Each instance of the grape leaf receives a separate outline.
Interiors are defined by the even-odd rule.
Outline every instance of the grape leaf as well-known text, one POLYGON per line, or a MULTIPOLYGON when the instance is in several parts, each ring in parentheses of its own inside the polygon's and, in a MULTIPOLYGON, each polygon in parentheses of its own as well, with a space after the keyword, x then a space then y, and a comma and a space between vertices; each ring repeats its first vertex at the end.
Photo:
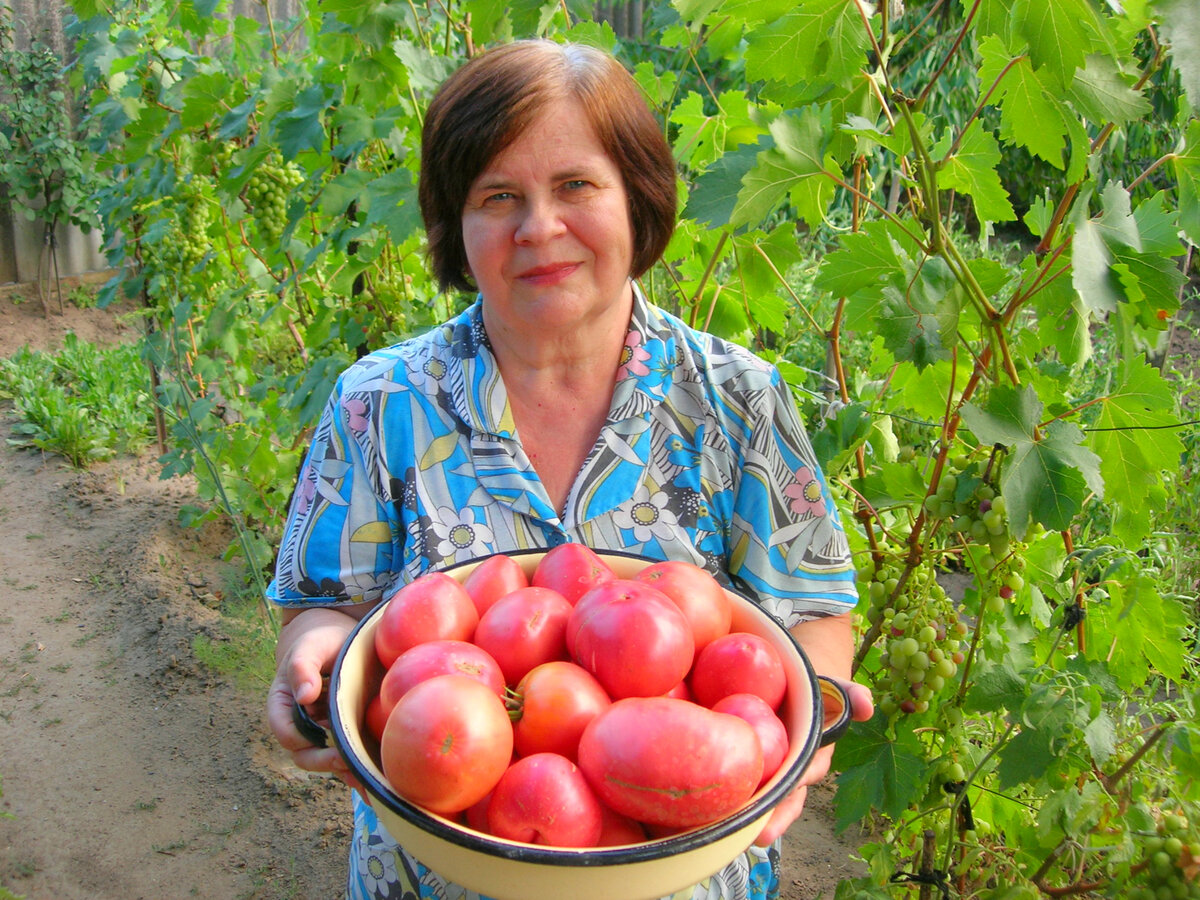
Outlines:
POLYGON ((999 37, 992 35, 982 41, 979 50, 982 60, 979 71, 980 80, 986 84, 997 82, 1001 119, 1000 137, 1028 148, 1030 152, 1060 169, 1064 168, 1063 152, 1066 144, 1066 130, 1061 103, 1043 85, 1028 56, 1013 56, 999 37))
POLYGON ((1186 631, 1188 626, 1187 615, 1176 597, 1165 598, 1159 593, 1151 575, 1145 572, 1137 572, 1132 577, 1109 581, 1109 603, 1089 603, 1087 621, 1089 655, 1107 659, 1109 670, 1120 686, 1127 690, 1145 685, 1152 670, 1176 680, 1181 676, 1187 655, 1186 631))
POLYGON ((959 0, 960 9, 964 15, 975 13, 974 22, 977 34, 982 36, 1002 34, 1008 30, 1008 21, 1013 4, 1013 0, 959 0))
MULTIPOLYGON (((956 189, 971 196, 978 219, 987 222, 1000 222, 1016 220, 1016 215, 996 169, 1002 157, 996 139, 990 132, 985 132, 977 119, 964 132, 956 152, 944 158, 940 164, 939 185, 944 188, 956 189)), ((948 133, 937 152, 944 154, 948 152, 950 135, 948 133)))
POLYGON ((1038 334, 1043 346, 1054 348, 1066 366, 1075 367, 1090 359, 1093 351, 1090 332, 1091 315, 1078 294, 1066 279, 1055 279, 1041 288, 1034 298, 1038 315, 1038 334))
POLYGON ((917 244, 897 225, 885 220, 875 220, 865 224, 860 232, 842 234, 839 239, 839 248, 823 258, 814 286, 819 290, 827 291, 836 297, 848 296, 870 286, 878 284, 903 267, 906 260, 917 254, 917 244))
POLYGON ((753 81, 762 80, 789 83, 817 81, 824 83, 840 83, 858 71, 864 63, 865 34, 855 6, 840 0, 806 0, 777 18, 767 20, 768 24, 750 30, 746 36, 745 63, 747 78, 753 81))
POLYGON ((886 346, 899 361, 911 361, 920 369, 947 358, 955 337, 963 295, 948 265, 940 257, 932 257, 920 266, 903 290, 892 284, 885 286, 880 307, 878 328, 886 346))
POLYGON ((880 464, 877 470, 869 473, 863 478, 854 480, 855 490, 876 510, 885 510, 900 506, 906 506, 916 510, 923 501, 927 486, 918 469, 911 463, 893 463, 885 462, 880 464))
POLYGON ((1168 208, 1168 202, 1164 191, 1159 191, 1151 197, 1139 204, 1133 213, 1140 238, 1142 251, 1149 253, 1155 253, 1165 256, 1176 256, 1182 250, 1178 234, 1177 211, 1168 208))
POLYGON ((865 821, 874 810, 892 817, 899 816, 924 790, 924 774, 926 766, 922 749, 912 729, 898 729, 894 735, 888 733, 885 717, 878 713, 871 721, 854 726, 836 745, 834 767, 840 771, 837 777, 837 826, 838 830, 865 821))
POLYGON ((280 112, 274 119, 274 134, 284 159, 293 159, 305 150, 321 151, 326 138, 323 122, 323 114, 331 102, 324 85, 314 84, 297 93, 290 108, 280 112))
POLYGON ((669 118, 671 124, 679 128, 673 142, 673 150, 677 161, 683 164, 703 168, 713 161, 720 152, 721 141, 719 132, 722 128, 720 115, 711 115, 705 111, 703 98, 698 92, 691 92, 671 110, 669 118))
POLYGON ((1037 69, 1044 69, 1053 79, 1053 89, 1064 90, 1071 84, 1075 71, 1085 66, 1086 57, 1095 47, 1094 34, 1099 25, 1093 10, 1086 0, 1057 0, 1051 3, 1044 0, 1016 0, 1012 8, 1011 19, 1015 32, 1028 42, 1030 54, 1037 69))
POLYGON ((365 225, 381 224, 386 227, 392 241, 400 245, 422 226, 417 197, 417 191, 410 170, 400 167, 377 177, 367 186, 370 196, 370 205, 365 225))
POLYGON ((694 185, 687 202, 685 216, 715 228, 729 224, 733 216, 743 178, 755 165, 759 154, 772 146, 771 136, 763 134, 757 144, 743 146, 732 152, 727 152, 694 181, 694 185))
POLYGON ((1048 728, 1024 727, 999 751, 996 771, 999 789, 1004 790, 1026 782, 1035 782, 1050 766, 1056 758, 1054 746, 1056 733, 1048 728))
POLYGON ((1093 757, 1097 762, 1103 764, 1109 759, 1115 750, 1116 740, 1116 732, 1114 722, 1107 712, 1102 710, 1084 729, 1084 738, 1093 757))
POLYGON ((1082 445, 1083 433, 1076 425, 1061 420, 1053 422, 1039 434, 1037 426, 1044 406, 1033 389, 1027 386, 1019 389, 1002 384, 992 390, 985 409, 968 403, 962 409, 963 420, 980 441, 991 444, 1004 444, 1010 451, 1002 476, 1001 489, 1006 499, 1010 529, 1017 538, 1023 538, 1031 522, 1038 522, 1048 530, 1057 531, 1067 528, 1080 509, 1089 491, 1102 496, 1104 488, 1097 455, 1082 445))
POLYGON ((1149 116, 1152 111, 1151 105, 1141 93, 1132 87, 1128 78, 1123 75, 1111 57, 1099 54, 1088 56, 1085 67, 1077 72, 1068 94, 1072 104, 1083 117, 1094 123, 1110 122, 1120 125, 1149 116))
POLYGON ((744 176, 730 223, 734 225, 757 225, 772 211, 785 196, 789 197, 803 220, 813 226, 821 224, 839 172, 831 164, 826 168, 824 144, 830 131, 828 111, 811 105, 797 114, 786 114, 774 119, 769 128, 775 147, 760 153, 753 168, 744 176))
POLYGON ((1020 709, 1029 691, 1029 687, 1025 676, 1016 670, 1011 661, 1005 660, 998 664, 985 668, 978 672, 965 698, 965 709, 981 712, 995 712, 1020 709))
POLYGON ((233 83, 224 71, 216 71, 200 73, 188 79, 183 86, 184 101, 180 116, 181 127, 193 128, 216 119, 221 113, 240 101, 243 91, 239 88, 235 93, 233 83))
POLYGON ((872 415, 863 403, 853 403, 843 406, 834 416, 823 419, 821 427, 811 434, 812 446, 823 471, 828 472, 840 471, 849 455, 867 439, 872 427, 872 415))
POLYGON ((1103 209, 1099 217, 1088 217, 1088 197, 1081 198, 1075 220, 1075 234, 1072 244, 1072 281, 1081 299, 1088 308, 1099 312, 1113 312, 1119 302, 1127 298, 1126 291, 1112 265, 1113 259, 1110 245, 1123 245, 1140 250, 1140 238, 1136 220, 1131 213, 1129 195, 1119 184, 1109 182, 1102 194, 1103 209))

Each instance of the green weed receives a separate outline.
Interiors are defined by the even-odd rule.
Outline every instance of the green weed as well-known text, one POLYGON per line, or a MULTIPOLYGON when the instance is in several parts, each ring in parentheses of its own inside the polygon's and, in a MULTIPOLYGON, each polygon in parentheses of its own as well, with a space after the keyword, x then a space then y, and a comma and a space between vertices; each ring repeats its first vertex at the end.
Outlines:
POLYGON ((60 349, 53 354, 24 347, 10 358, 0 360, 0 397, 11 400, 18 419, 9 442, 17 446, 39 449, 61 455, 77 468, 124 453, 136 454, 150 444, 153 433, 153 402, 147 371, 141 359, 139 344, 127 344, 102 349, 68 332, 60 349))

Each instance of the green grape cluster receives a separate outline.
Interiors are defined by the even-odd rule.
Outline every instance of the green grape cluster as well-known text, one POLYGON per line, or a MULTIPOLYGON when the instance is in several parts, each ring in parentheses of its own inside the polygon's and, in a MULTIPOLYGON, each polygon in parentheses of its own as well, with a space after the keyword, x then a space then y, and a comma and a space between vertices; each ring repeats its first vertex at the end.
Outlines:
POLYGON ((156 272, 175 277, 184 277, 202 261, 210 247, 206 233, 212 221, 213 198, 211 178, 194 174, 180 180, 170 203, 147 206, 143 211, 147 224, 142 245, 142 264, 156 272))
POLYGON ((288 223, 287 210, 289 196, 304 182, 304 177, 298 166, 291 162, 285 162, 275 153, 271 153, 257 166, 245 185, 244 196, 247 206, 255 220, 261 235, 273 244, 278 243, 288 223))
POLYGON ((212 186, 209 179, 200 175, 192 175, 177 192, 179 206, 177 214, 179 225, 178 236, 182 267, 189 271, 202 261, 209 249, 207 232, 212 220, 212 186))
POLYGON ((1157 833, 1146 840, 1144 868, 1142 874, 1143 883, 1131 888, 1130 894, 1131 900, 1200 900, 1200 837, 1193 831, 1186 816, 1181 813, 1166 813, 1158 824, 1157 833))
POLYGON ((951 684, 964 658, 964 639, 968 631, 966 624, 959 619, 956 606, 937 581, 931 566, 921 565, 911 572, 902 590, 900 584, 901 570, 895 562, 886 560, 874 567, 868 589, 870 600, 867 617, 872 624, 878 624, 884 639, 881 657, 882 670, 877 686, 879 707, 891 719, 902 713, 922 713, 928 710, 933 699, 951 684))
MULTIPOLYGON (((993 560, 1000 560, 1009 553, 1010 543, 1006 501, 990 483, 950 465, 940 477, 934 494, 926 499, 926 510, 932 516, 948 520, 950 530, 960 534, 974 543, 987 546, 993 560)), ((965 458, 957 461, 966 462, 965 458)))
POLYGON ((985 587, 982 593, 984 610, 993 613, 1002 612, 1008 603, 1025 585, 1023 571, 1025 567, 1024 557, 1019 554, 1013 554, 996 563, 987 572, 987 577, 984 582, 985 587))

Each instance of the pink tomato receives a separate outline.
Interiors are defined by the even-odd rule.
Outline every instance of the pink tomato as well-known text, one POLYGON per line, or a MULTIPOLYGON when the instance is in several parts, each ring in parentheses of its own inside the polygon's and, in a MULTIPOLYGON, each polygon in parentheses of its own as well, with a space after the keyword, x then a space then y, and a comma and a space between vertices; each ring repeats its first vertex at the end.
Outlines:
POLYGON ((474 642, 496 660, 508 684, 516 684, 529 670, 542 663, 567 658, 565 631, 573 607, 562 595, 548 588, 529 586, 512 592, 496 601, 480 619, 475 632, 474 642))
POLYGON ((762 752, 754 728, 737 716, 716 712, 687 701, 662 697, 620 699, 593 720, 580 740, 578 765, 601 801, 613 810, 654 827, 683 828, 712 823, 728 815, 748 801, 760 783, 763 764, 762 752))
POLYGON ((498 837, 528 843, 559 847, 594 847, 602 834, 602 806, 583 775, 574 763, 564 757, 551 753, 539 753, 514 761, 500 778, 493 791, 487 810, 488 831, 498 837))
POLYGON ((455 640, 433 640, 412 647, 400 654, 386 671, 379 689, 379 696, 385 715, 389 714, 399 699, 414 685, 437 675, 459 674, 478 679, 503 698, 505 691, 505 679, 499 664, 482 648, 470 642, 455 640))
POLYGON ((694 658, 694 640, 691 627, 683 613, 661 592, 645 583, 627 579, 615 579, 590 590, 577 601, 567 627, 567 643, 575 661, 593 674, 614 700, 626 697, 662 695, 676 686, 688 673, 694 658))
POLYGON ((528 578, 520 564, 512 557, 501 554, 496 554, 486 558, 473 569, 461 583, 474 602, 480 617, 499 599, 509 593, 529 585, 528 578))
POLYGON ((512 728, 504 702, 487 686, 462 674, 439 675, 417 684, 399 699, 387 721, 380 749, 382 771, 396 794, 430 811, 444 815, 456 815, 483 799, 495 786, 511 761, 513 741, 512 728))
POLYGON ((527 756, 540 752, 553 752, 575 761, 580 737, 591 720, 611 705, 611 700, 597 680, 586 670, 571 661, 551 661, 531 669, 519 683, 509 704, 514 723, 515 748, 518 755, 527 756))
POLYGON ((459 582, 446 573, 435 571, 426 573, 402 586, 391 595, 380 617, 374 639, 376 652, 384 667, 389 667, 402 652, 425 641, 444 639, 468 641, 472 639, 479 617, 473 601, 459 582))
POLYGON ((789 748, 789 737, 785 724, 765 700, 755 694, 738 693, 727 695, 712 706, 713 711, 732 714, 747 721, 756 731, 763 753, 763 773, 760 786, 772 777, 782 763, 789 748))
POLYGON ((549 588, 558 592, 573 604, 586 592, 597 585, 615 579, 615 574, 595 551, 582 544, 571 542, 551 548, 539 561, 530 580, 531 585, 549 588))
POLYGON ((732 619, 732 602, 721 584, 706 570, 692 563, 680 560, 669 560, 656 563, 638 572, 634 579, 647 583, 661 591, 679 607, 691 624, 697 653, 714 639, 729 633, 732 619))
POLYGON ((695 664, 689 678, 689 684, 695 701, 703 706, 710 707, 723 697, 735 693, 753 693, 764 699, 773 710, 778 709, 786 691, 787 679, 782 660, 777 650, 766 638, 747 632, 734 632, 713 641, 696 655, 695 664))

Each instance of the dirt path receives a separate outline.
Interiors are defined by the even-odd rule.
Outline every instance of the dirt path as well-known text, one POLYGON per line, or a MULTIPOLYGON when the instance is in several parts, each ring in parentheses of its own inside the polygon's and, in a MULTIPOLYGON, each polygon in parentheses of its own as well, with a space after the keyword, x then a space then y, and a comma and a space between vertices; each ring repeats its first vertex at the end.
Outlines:
MULTIPOLYGON (((193 495, 185 480, 161 481, 153 460, 123 460, 78 473, 54 457, 0 445, 0 547, 4 547, 0 615, 0 887, 31 900, 129 900, 171 898, 332 900, 341 894, 349 825, 347 791, 336 781, 299 772, 275 746, 262 721, 263 685, 234 685, 196 661, 192 640, 199 634, 220 642, 219 609, 231 568, 219 559, 230 538, 217 528, 199 530, 178 525, 177 512, 193 495)), ((828 899, 849 867, 850 843, 835 836, 830 821, 830 788, 814 791, 808 813, 787 837, 784 900, 828 899)), ((111 314, 69 308, 62 321, 44 322, 37 303, 15 304, 0 292, 0 356, 28 342, 51 348, 68 328, 88 340, 119 339, 127 327, 111 314)), ((12 433, 6 407, 0 405, 0 439, 12 433)))

